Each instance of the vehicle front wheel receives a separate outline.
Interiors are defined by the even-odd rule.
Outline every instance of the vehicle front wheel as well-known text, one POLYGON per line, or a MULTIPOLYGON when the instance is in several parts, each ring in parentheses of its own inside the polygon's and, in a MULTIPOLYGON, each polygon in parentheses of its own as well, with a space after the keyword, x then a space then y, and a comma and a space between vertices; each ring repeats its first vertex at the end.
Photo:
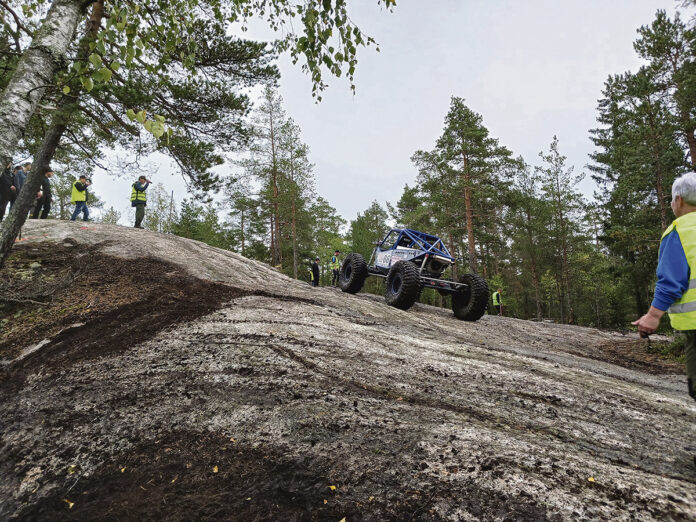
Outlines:
POLYGON ((403 310, 410 308, 416 301, 420 292, 420 284, 418 270, 412 262, 406 261, 398 261, 389 270, 386 281, 386 289, 385 296, 386 302, 390 305, 403 310))
POLYGON ((452 309, 456 317, 461 320, 471 321, 475 321, 481 318, 484 314, 488 305, 488 285, 485 279, 475 274, 465 274, 458 281, 467 285, 452 295, 452 309))
POLYGON ((339 285, 342 291, 347 293, 356 294, 361 290, 368 275, 367 264, 363 256, 357 253, 352 253, 347 255, 342 264, 339 275, 339 285))

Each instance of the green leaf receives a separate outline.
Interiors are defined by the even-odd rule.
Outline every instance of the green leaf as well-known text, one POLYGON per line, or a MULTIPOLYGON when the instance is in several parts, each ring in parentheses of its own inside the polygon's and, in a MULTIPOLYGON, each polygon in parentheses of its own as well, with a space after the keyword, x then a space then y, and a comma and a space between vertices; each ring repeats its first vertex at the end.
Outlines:
POLYGON ((142 110, 137 113, 136 114, 136 120, 143 125, 146 119, 146 111, 144 110, 142 110))
POLYGON ((93 89, 94 85, 92 78, 88 77, 84 78, 82 78, 82 84, 84 88, 87 92, 89 92, 93 89))
POLYGON ((102 67, 98 72, 100 73, 102 81, 109 82, 112 76, 112 72, 109 68, 105 67, 102 67))
POLYGON ((62 91, 65 95, 69 94, 71 90, 69 86, 65 85, 67 86, 64 86, 62 91))
POLYGON ((130 121, 132 121, 136 120, 136 114, 133 109, 128 109, 126 113, 126 115, 130 121))
POLYGON ((165 129, 163 123, 158 121, 154 121, 151 126, 150 131, 156 138, 159 138, 163 136, 165 132, 165 129))
POLYGON ((144 128, 149 132, 152 132, 153 121, 151 120, 146 120, 143 124, 144 128))
POLYGON ((100 56, 98 54, 94 53, 89 56, 89 60, 95 68, 100 66, 102 64, 102 60, 100 56))

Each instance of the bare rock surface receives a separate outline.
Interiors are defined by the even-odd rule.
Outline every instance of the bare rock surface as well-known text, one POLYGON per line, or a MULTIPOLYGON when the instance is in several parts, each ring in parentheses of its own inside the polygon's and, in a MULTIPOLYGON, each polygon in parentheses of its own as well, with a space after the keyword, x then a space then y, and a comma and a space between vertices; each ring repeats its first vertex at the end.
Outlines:
MULTIPOLYGON (((44 221, 25 226, 22 249, 51 242, 73 249, 76 257, 88 247, 137 267, 143 258, 161 259, 188 276, 237 289, 232 298, 212 312, 190 320, 184 316, 125 349, 81 356, 82 347, 49 342, 7 348, 26 355, 7 360, 0 384, 0 518, 40 520, 73 519, 139 519, 440 520, 570 520, 587 519, 696 520, 696 403, 688 397, 683 374, 640 371, 600 360, 601 346, 640 346, 635 338, 593 329, 488 316, 473 324, 456 320, 450 311, 421 305, 405 312, 387 306, 379 296, 347 295, 331 288, 314 288, 288 278, 265 265, 194 241, 115 226, 44 221)), ((75 329, 101 327, 89 322, 75 329)), ((119 328, 104 325, 104 335, 119 328)))

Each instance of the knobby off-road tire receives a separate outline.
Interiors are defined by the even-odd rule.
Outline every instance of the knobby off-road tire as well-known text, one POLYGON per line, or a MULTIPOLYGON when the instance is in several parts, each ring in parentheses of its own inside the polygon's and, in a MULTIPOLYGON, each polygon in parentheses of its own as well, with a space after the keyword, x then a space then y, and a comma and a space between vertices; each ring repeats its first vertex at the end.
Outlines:
POLYGON ((481 318, 484 314, 488 305, 488 285, 485 279, 479 276, 472 274, 465 274, 459 280, 459 282, 468 285, 456 293, 452 294, 452 309, 456 317, 461 320, 471 321, 475 321, 481 318))
POLYGON ((420 283, 418 271, 414 264, 408 261, 399 261, 390 268, 387 276, 385 296, 386 302, 390 305, 403 310, 409 309, 416 301, 420 292, 420 283))
POLYGON ((342 291, 347 293, 354 294, 358 293, 363 287, 366 277, 368 276, 367 265, 363 256, 356 253, 350 253, 344 260, 341 267, 339 275, 339 285, 342 291))

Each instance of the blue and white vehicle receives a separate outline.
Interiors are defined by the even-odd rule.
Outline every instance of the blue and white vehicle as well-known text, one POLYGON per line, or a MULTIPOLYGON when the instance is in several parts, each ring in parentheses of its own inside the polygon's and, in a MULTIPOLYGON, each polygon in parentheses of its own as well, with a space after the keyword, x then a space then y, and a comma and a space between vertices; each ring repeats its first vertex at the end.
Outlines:
POLYGON ((423 288, 432 288, 444 295, 452 295, 452 308, 457 319, 473 321, 478 320, 485 312, 488 302, 488 285, 484 279, 474 274, 465 274, 456 281, 443 278, 443 273, 454 264, 455 260, 439 237, 410 229, 392 229, 376 246, 368 263, 361 254, 353 253, 347 255, 340 269, 339 285, 344 292, 355 294, 362 289, 365 280, 369 275, 386 278, 385 298, 388 304, 405 310, 411 307, 418 298, 423 288))

